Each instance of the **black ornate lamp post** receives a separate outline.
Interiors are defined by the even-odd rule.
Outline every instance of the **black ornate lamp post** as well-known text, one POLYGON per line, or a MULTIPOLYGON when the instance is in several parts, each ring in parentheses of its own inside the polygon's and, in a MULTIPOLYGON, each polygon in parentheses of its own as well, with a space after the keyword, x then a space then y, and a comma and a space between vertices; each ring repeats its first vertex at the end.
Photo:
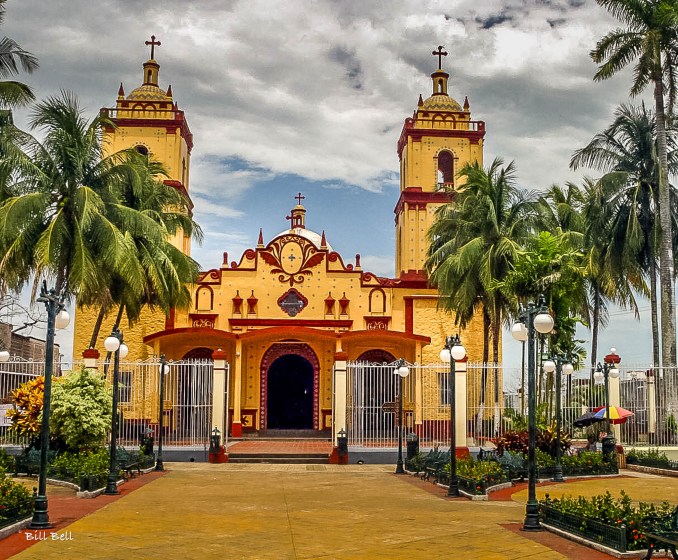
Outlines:
POLYGON ((448 490, 448 496, 455 497, 460 496, 456 465, 456 424, 455 420, 456 412, 456 361, 461 361, 467 356, 464 348, 461 344, 459 334, 446 337, 446 345, 440 353, 440 357, 443 362, 450 364, 450 376, 448 386, 448 397, 450 405, 450 478, 448 490))
POLYGON ((398 434, 398 456, 395 474, 405 474, 403 459, 403 379, 409 375, 409 368, 406 361, 401 358, 394 363, 394 375, 398 375, 398 411, 399 415, 398 420, 399 427, 398 434))
POLYGON ((113 386, 112 421, 111 426, 110 455, 109 472, 106 489, 104 493, 109 495, 118 494, 117 485, 118 478, 117 457, 117 449, 116 449, 118 429, 118 396, 119 374, 119 359, 127 357, 128 348, 123 342, 123 333, 119 330, 117 325, 115 325, 110 336, 105 339, 104 344, 107 351, 114 353, 113 386))
POLYGON ((169 366, 166 365, 166 358, 164 353, 161 356, 160 368, 159 393, 159 414, 158 423, 159 427, 158 440, 158 450, 155 468, 156 471, 163 471, 164 469, 162 450, 164 422, 164 377, 169 371, 169 366))
POLYGON ((562 449, 560 441, 561 427, 561 386, 562 374, 571 375, 574 370, 573 366, 568 361, 566 357, 562 356, 554 356, 553 359, 545 361, 542 365, 545 372, 552 373, 555 371, 556 375, 556 461, 554 476, 552 482, 564 482, 561 459, 562 449))
POLYGON ((34 529, 45 529, 53 526, 49 523, 48 504, 46 493, 47 469, 47 463, 49 447, 49 423, 51 399, 51 387, 54 356, 54 348, 55 328, 64 328, 69 325, 70 318, 63 305, 63 298, 59 297, 55 289, 47 290, 46 282, 43 282, 40 296, 37 301, 45 304, 47 312, 47 326, 45 356, 44 392, 40 438, 40 468, 38 492, 34 500, 34 512, 29 528, 34 529))
POLYGON ((598 363, 594 375, 595 382, 600 382, 604 380, 605 390, 605 407, 606 429, 606 435, 603 439, 603 452, 605 456, 615 451, 615 441, 614 437, 611 433, 609 385, 609 377, 618 378, 620 374, 617 365, 622 359, 617 353, 615 348, 611 348, 610 354, 606 355, 603 364, 598 363))
POLYGON ((528 346, 528 495, 523 530, 530 531, 541 530, 539 519, 539 506, 536 496, 536 391, 535 366, 535 331, 541 334, 550 333, 554 325, 554 319, 549 314, 546 306, 544 297, 540 296, 539 303, 528 302, 527 309, 521 309, 519 316, 519 322, 524 326, 517 329, 513 326, 512 333, 516 339, 516 331, 522 332, 526 329, 528 346))

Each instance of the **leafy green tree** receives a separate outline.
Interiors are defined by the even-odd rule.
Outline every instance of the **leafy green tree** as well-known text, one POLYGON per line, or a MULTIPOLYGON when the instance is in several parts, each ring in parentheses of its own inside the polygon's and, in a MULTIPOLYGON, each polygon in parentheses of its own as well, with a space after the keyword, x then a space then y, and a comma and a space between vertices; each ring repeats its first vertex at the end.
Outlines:
POLYGON ((595 0, 628 27, 615 29, 600 39, 590 54, 595 63, 600 65, 594 76, 595 80, 609 79, 635 60, 635 66, 631 94, 635 96, 641 93, 651 82, 654 96, 659 167, 658 196, 660 219, 660 252, 661 328, 662 366, 676 365, 676 335, 673 269, 674 265, 672 223, 670 213, 669 175, 667 145, 666 111, 672 113, 676 95, 678 68, 678 0, 595 0))
MULTIPOLYGON (((429 232, 430 246, 425 266, 432 284, 440 290, 442 306, 455 315, 455 322, 464 327, 477 310, 482 306, 484 325, 483 362, 489 362, 489 341, 492 340, 492 356, 494 363, 499 361, 499 341, 501 326, 513 304, 511 295, 502 290, 502 282, 512 265, 537 216, 533 196, 517 187, 513 162, 504 167, 502 158, 496 158, 486 169, 476 162, 464 166, 459 173, 459 184, 450 203, 441 206, 437 211, 434 223, 429 232)), ((481 376, 480 409, 484 403, 487 383, 487 371, 485 367, 481 376)), ((494 395, 495 408, 498 409, 499 393, 498 373, 495 368, 494 395)))
MULTIPOLYGON (((643 102, 640 106, 622 105, 615 111, 613 122, 602 132, 596 135, 588 145, 574 153, 570 165, 574 169, 583 166, 591 167, 606 173, 618 173, 616 180, 618 191, 610 194, 618 203, 618 211, 612 219, 611 241, 617 244, 616 251, 621 262, 635 260, 649 282, 653 341, 653 356, 655 365, 660 363, 658 318, 657 311, 657 266, 659 223, 657 218, 659 167, 655 120, 652 111, 647 110, 643 102)), ((678 150, 676 146, 675 130, 669 129, 667 133, 669 170, 674 173, 678 170, 678 150)), ((676 222, 675 209, 671 205, 672 222, 676 222)), ((676 197, 672 186, 672 198, 676 197)), ((673 243, 675 256, 676 244, 673 243)))
MULTIPOLYGON (((135 247, 132 239, 107 216, 107 208, 116 207, 122 212, 120 194, 127 184, 134 188, 145 179, 145 172, 126 151, 101 159, 102 128, 115 125, 108 118, 100 115, 88 123, 83 118, 74 95, 65 92, 59 97, 49 98, 36 106, 31 115, 31 126, 44 132, 43 143, 9 125, 5 126, 0 137, 0 150, 5 157, 0 160, 0 177, 5 178, 0 193, 0 288, 18 290, 34 276, 36 287, 44 277, 54 277, 58 294, 80 294, 86 299, 103 291, 105 278, 101 270, 113 270, 124 276, 131 276, 135 270, 135 247)), ((151 223, 138 213, 125 211, 126 230, 136 231, 151 223)))
POLYGON ((62 441, 70 451, 80 451, 96 448, 104 443, 111 426, 112 394, 111 388, 99 374, 83 368, 78 371, 74 371, 62 378, 56 378, 52 389, 50 423, 50 432, 53 437, 62 441))
MULTIPOLYGON (((23 49, 13 40, 4 36, 0 41, 0 107, 12 107, 25 105, 34 100, 34 95, 30 87, 18 81, 4 79, 18 74, 21 70, 30 73, 38 68, 38 61, 36 57, 23 49)), ((0 25, 3 22, 6 10, 5 4, 7 0, 0 0, 0 25)))

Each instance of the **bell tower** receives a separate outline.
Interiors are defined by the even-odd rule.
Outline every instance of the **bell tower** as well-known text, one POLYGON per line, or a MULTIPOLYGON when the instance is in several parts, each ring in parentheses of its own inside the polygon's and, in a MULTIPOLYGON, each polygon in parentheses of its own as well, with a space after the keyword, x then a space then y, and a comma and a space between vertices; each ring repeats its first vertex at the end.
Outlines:
MULTIPOLYGON (((111 119, 116 127, 105 130, 104 137, 104 156, 125 149, 133 147, 163 164, 169 175, 164 182, 189 196, 189 181, 190 157, 193 144, 193 138, 184 114, 173 98, 171 85, 165 90, 159 87, 159 65, 154 56, 155 47, 162 45, 154 35, 145 44, 151 47, 150 59, 143 64, 142 84, 126 96, 122 82, 119 87, 115 108, 101 108, 101 114, 111 119)), ((190 238, 179 232, 172 240, 173 245, 190 255, 190 238)))
POLYGON ((397 145, 400 168, 400 196, 395 209, 396 245, 395 275, 401 279, 424 280, 423 268, 428 247, 427 233, 433 222, 436 209, 452 198, 459 170, 467 163, 479 162, 482 166, 485 122, 471 120, 470 105, 466 97, 463 107, 447 93, 449 74, 442 69, 442 58, 448 55, 440 45, 432 54, 438 58, 438 69, 432 73, 432 94, 425 101, 420 94, 418 105, 412 117, 406 119, 397 145))

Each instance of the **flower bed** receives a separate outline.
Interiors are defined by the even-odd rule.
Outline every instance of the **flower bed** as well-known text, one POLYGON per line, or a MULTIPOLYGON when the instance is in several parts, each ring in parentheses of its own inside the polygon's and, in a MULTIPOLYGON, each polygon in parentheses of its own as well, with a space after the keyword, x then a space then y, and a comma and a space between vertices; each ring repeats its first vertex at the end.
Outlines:
POLYGON ((634 507, 630 498, 623 490, 619 498, 613 498, 609 492, 591 498, 563 496, 562 498, 551 500, 547 493, 545 501, 540 502, 540 517, 544 523, 594 542, 610 547, 620 552, 632 551, 647 548, 648 544, 646 538, 639 528, 642 518, 649 516, 663 516, 670 515, 674 507, 666 501, 659 505, 641 502, 634 507))
POLYGON ((637 450, 631 449, 626 456, 626 462, 630 465, 636 464, 637 465, 663 469, 672 470, 678 470, 678 462, 676 461, 669 460, 665 453, 660 451, 657 449, 650 449, 647 451, 637 450))
MULTIPOLYGON (((618 474, 618 469, 616 461, 606 461, 602 453, 583 451, 576 455, 565 455, 561 457, 561 463, 563 475, 568 476, 583 476, 607 474, 618 474)), ((538 474, 540 478, 552 477, 555 472, 555 460, 549 455, 543 452, 537 451, 537 456, 538 474)))
MULTIPOLYGON (((482 495, 487 493, 487 488, 508 481, 508 477, 500 464, 495 461, 478 461, 471 458, 457 459, 457 474, 460 489, 472 495, 482 495)), ((449 481, 450 466, 447 464, 444 469, 445 478, 449 481)))

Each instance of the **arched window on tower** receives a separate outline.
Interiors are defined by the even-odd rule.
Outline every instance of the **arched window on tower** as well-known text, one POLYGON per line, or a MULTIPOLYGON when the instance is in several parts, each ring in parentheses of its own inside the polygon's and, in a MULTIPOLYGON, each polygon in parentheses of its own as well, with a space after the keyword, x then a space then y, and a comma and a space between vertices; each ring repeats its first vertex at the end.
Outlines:
POLYGON ((448 151, 441 151, 438 155, 437 184, 438 191, 454 187, 454 156, 448 151))

